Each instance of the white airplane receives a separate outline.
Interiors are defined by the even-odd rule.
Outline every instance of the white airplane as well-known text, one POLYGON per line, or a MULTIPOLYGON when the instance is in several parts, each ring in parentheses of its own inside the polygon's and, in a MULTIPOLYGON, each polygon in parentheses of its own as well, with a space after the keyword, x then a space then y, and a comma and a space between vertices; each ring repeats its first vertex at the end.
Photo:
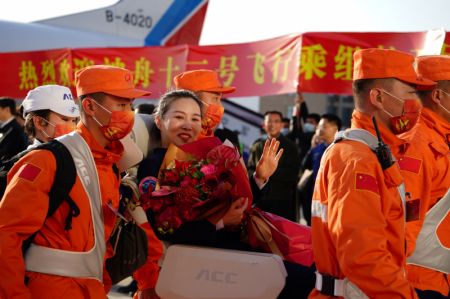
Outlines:
POLYGON ((184 44, 198 44, 209 0, 121 0, 117 3, 108 7, 30 23, 21 23, 5 21, 0 21, 0 52, 11 52, 41 50, 64 48, 120 47, 133 46, 152 46, 184 44))

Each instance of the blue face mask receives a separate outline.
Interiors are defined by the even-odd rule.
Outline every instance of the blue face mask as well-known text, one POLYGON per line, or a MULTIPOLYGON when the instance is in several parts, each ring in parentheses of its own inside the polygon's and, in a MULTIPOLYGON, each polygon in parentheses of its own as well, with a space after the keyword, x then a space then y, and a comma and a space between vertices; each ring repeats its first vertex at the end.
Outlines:
POLYGON ((315 128, 316 130, 315 126, 310 123, 305 123, 303 127, 303 131, 306 133, 311 133, 315 132, 315 128))
POLYGON ((281 130, 281 134, 284 136, 287 136, 288 135, 290 131, 289 132, 289 128, 284 128, 281 130))

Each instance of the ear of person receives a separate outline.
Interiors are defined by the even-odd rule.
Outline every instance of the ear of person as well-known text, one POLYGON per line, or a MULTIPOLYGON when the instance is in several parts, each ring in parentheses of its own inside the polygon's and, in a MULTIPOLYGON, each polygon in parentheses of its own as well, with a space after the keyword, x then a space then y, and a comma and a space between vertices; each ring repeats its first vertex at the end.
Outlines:
POLYGON ((84 111, 87 115, 92 116, 94 115, 94 110, 95 110, 94 106, 95 106, 91 99, 89 98, 87 98, 82 101, 82 106, 84 111))
POLYGON ((384 106, 382 104, 383 100, 381 95, 381 91, 378 89, 371 89, 369 93, 369 96, 371 104, 380 109, 384 106))

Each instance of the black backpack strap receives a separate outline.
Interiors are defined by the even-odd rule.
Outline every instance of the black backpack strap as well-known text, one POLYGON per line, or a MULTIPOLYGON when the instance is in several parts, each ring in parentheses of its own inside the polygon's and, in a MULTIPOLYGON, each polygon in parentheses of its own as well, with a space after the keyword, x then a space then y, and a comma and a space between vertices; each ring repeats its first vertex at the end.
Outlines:
POLYGON ((76 217, 80 214, 80 210, 73 200, 69 195, 72 188, 75 183, 77 173, 74 161, 68 149, 63 144, 56 140, 51 141, 37 147, 37 149, 43 149, 50 150, 55 157, 57 166, 56 168, 55 179, 49 194, 49 207, 46 218, 48 218, 54 214, 63 201, 66 201, 69 206, 69 213, 66 219, 66 224, 65 229, 70 231, 72 224, 72 218, 76 217))
MULTIPOLYGON (((49 208, 46 217, 46 219, 53 215, 54 213, 64 200, 69 204, 69 213, 66 220, 65 230, 71 230, 72 218, 77 216, 81 213, 78 207, 72 199, 69 194, 75 182, 77 174, 75 165, 72 157, 68 149, 61 143, 56 140, 53 140, 37 146, 33 148, 20 153, 17 155, 21 155, 16 161, 26 154, 31 150, 42 149, 51 151, 55 158, 56 162, 56 169, 54 181, 49 193, 49 208)), ((36 231, 35 233, 25 240, 23 241, 22 250, 24 254, 31 244, 37 233, 36 231)))

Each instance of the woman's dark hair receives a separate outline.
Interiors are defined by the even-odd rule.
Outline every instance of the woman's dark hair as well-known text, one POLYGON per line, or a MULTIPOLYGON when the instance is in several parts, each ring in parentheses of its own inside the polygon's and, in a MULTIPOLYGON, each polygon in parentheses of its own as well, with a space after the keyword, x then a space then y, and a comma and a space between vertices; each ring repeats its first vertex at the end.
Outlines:
MULTIPOLYGON (((171 104, 178 100, 182 98, 190 98, 195 101, 198 105, 200 109, 201 116, 203 117, 203 104, 199 98, 192 92, 187 90, 177 90, 171 91, 166 93, 161 97, 155 110, 153 114, 154 118, 159 117, 162 119, 170 108, 171 104)), ((161 140, 161 133, 159 129, 156 125, 152 125, 150 132, 150 136, 151 140, 161 140)))
POLYGON ((171 104, 176 101, 182 98, 190 98, 195 101, 198 105, 200 109, 201 113, 202 118, 203 117, 202 108, 203 108, 203 104, 199 98, 192 92, 187 90, 174 90, 176 91, 171 91, 164 94, 160 99, 158 105, 155 110, 154 113, 155 117, 158 116, 163 119, 165 115, 170 108, 171 104))
POLYGON ((36 129, 33 121, 33 117, 36 116, 40 117, 46 120, 48 120, 51 110, 49 109, 42 109, 44 110, 39 110, 28 112, 25 118, 25 120, 24 127, 25 131, 29 136, 34 138, 36 134, 36 129))

